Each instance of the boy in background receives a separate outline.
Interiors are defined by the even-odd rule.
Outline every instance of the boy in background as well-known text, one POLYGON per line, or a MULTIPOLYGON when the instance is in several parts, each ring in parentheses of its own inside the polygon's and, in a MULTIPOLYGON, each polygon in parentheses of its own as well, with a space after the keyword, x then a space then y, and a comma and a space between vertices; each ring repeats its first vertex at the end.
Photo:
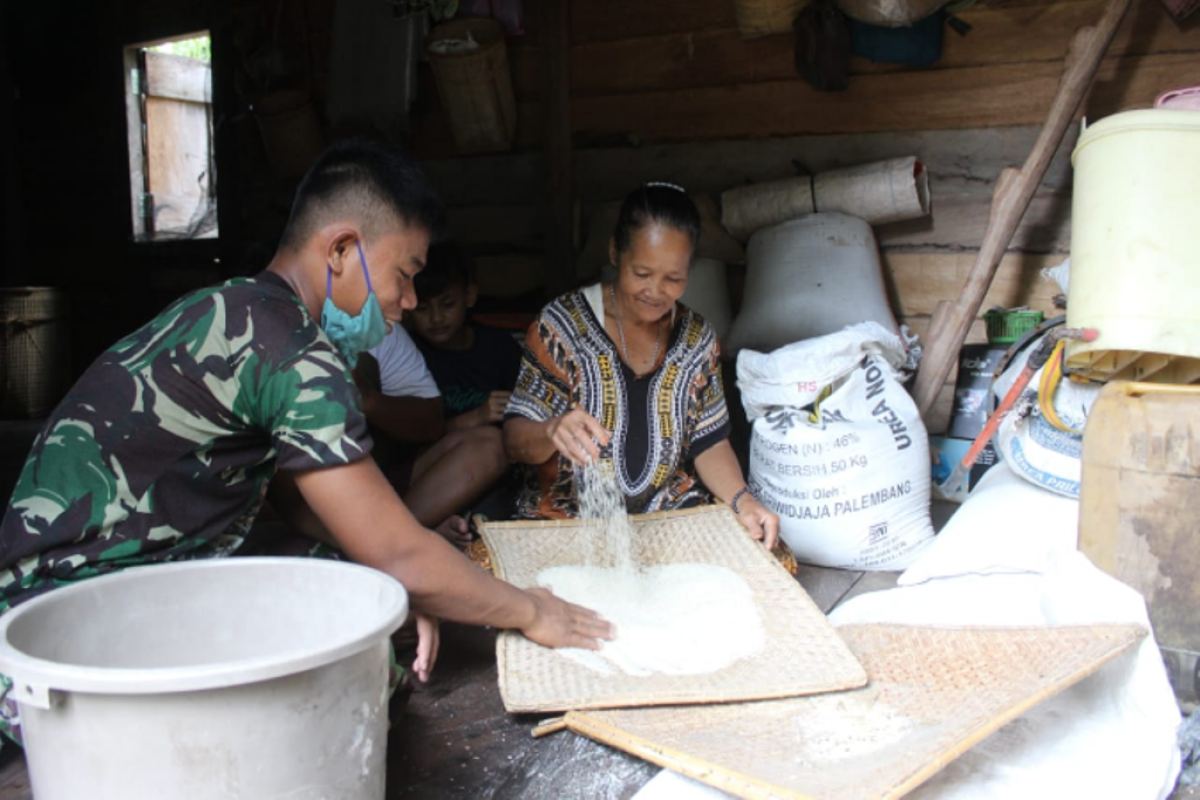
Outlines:
POLYGON ((477 288, 469 261, 452 243, 440 243, 430 246, 426 268, 414 280, 419 304, 409 314, 416 343, 442 395, 448 432, 501 425, 507 404, 519 372, 522 347, 505 331, 472 322, 468 316, 477 299, 477 288))
POLYGON ((518 372, 521 350, 513 338, 500 330, 470 323, 468 309, 474 305, 476 290, 467 260, 450 244, 431 245, 421 283, 413 282, 420 302, 410 313, 416 348, 404 330, 393 330, 385 343, 370 351, 378 366, 378 377, 359 376, 365 413, 371 425, 401 447, 401 455, 385 472, 416 517, 461 548, 470 543, 468 525, 459 513, 484 496, 509 468, 499 426, 518 372), (441 399, 429 401, 423 376, 426 367, 441 399), (388 376, 403 378, 404 389, 388 376), (436 409, 437 418, 428 417, 436 409))

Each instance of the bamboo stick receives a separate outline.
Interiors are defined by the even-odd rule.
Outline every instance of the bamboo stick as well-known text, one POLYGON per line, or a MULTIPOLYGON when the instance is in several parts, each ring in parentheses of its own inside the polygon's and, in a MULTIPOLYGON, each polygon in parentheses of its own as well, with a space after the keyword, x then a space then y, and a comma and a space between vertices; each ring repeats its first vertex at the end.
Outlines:
POLYGON ((1131 4, 1131 0, 1109 0, 1097 24, 1078 29, 1068 46, 1063 73, 1046 121, 1022 169, 1005 168, 997 181, 991 212, 980 251, 957 300, 936 329, 936 337, 930 336, 913 390, 915 401, 923 417, 928 415, 951 370, 972 323, 978 314, 1002 257, 1072 119, 1083 100, 1116 30, 1131 4))

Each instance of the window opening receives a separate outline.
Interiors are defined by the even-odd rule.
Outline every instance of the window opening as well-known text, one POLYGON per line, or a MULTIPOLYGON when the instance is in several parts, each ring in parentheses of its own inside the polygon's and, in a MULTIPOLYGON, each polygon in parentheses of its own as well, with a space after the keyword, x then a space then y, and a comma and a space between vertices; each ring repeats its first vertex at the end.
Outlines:
POLYGON ((213 139, 211 40, 206 31, 126 48, 126 95, 131 187, 131 208, 134 236, 136 241, 152 241, 217 238, 216 172, 213 139))

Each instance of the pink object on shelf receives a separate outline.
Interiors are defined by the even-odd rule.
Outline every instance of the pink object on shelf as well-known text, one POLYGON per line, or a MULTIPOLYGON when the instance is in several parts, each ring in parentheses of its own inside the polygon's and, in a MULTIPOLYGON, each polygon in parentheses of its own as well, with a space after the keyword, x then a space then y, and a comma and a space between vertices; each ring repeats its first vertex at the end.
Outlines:
POLYGON ((1171 90, 1159 95, 1154 104, 1154 108, 1161 108, 1200 111, 1200 86, 1193 86, 1171 90))

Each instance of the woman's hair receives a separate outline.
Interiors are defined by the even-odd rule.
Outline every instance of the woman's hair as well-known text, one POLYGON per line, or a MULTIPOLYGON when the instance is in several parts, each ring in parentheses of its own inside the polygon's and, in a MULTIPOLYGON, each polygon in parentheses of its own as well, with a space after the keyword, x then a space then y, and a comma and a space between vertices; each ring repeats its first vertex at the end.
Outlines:
POLYGON ((425 228, 436 239, 444 225, 444 206, 420 169, 400 151, 372 140, 359 138, 336 142, 318 158, 298 187, 291 214, 281 239, 281 249, 299 250, 310 236, 330 221, 347 218, 356 220, 362 227, 364 236, 372 237, 399 223, 425 228))
POLYGON ((629 194, 622 203, 613 234, 614 243, 618 253, 623 253, 630 247, 633 236, 637 231, 651 223, 664 225, 687 235, 694 251, 699 239, 701 223, 699 213, 694 203, 683 189, 672 184, 653 182, 644 184, 629 194))

